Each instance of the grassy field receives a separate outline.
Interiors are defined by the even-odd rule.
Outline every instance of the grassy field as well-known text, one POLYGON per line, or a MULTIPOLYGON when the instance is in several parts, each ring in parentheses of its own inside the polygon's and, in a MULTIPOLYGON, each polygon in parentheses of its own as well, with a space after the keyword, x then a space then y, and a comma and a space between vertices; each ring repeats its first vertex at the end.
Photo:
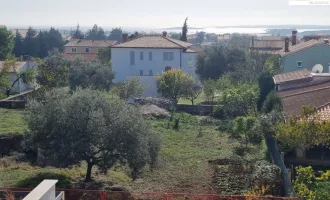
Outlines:
MULTIPOLYGON (((236 139, 230 138, 228 134, 218 131, 214 125, 199 126, 198 117, 182 113, 178 113, 173 118, 180 118, 179 130, 173 130, 173 122, 169 123, 167 119, 147 118, 153 131, 161 136, 162 140, 162 146, 159 157, 158 167, 152 172, 147 166, 143 172, 143 177, 138 179, 133 182, 129 176, 128 169, 122 166, 117 166, 110 170, 108 175, 101 174, 95 167, 92 175, 95 181, 92 189, 106 189, 112 186, 121 186, 133 191, 156 192, 154 191, 165 192, 204 193, 216 193, 212 183, 214 170, 210 166, 208 161, 223 158, 231 158, 235 156, 232 150, 240 144, 236 139)), ((84 163, 80 165, 65 169, 43 168, 34 166, 22 161, 15 156, 0 158, 0 187, 32 187, 44 178, 56 178, 60 179, 59 187, 82 187, 78 184, 83 181, 86 167, 84 163)), ((10 123, 10 119, 20 126, 15 128, 15 132, 24 130, 25 124, 22 120, 21 115, 24 111, 10 111, 2 110, 0 111, 7 116, 0 116, 7 121, 5 124, 10 123)), ((263 157, 263 152, 248 154, 247 157, 252 156, 263 157)), ((7 133, 12 129, 7 125, 7 133)))
POLYGON ((5 109, 1 108, 0 109, 0 135, 3 134, 10 134, 23 133, 27 126, 24 120, 23 119, 24 110, 5 109))

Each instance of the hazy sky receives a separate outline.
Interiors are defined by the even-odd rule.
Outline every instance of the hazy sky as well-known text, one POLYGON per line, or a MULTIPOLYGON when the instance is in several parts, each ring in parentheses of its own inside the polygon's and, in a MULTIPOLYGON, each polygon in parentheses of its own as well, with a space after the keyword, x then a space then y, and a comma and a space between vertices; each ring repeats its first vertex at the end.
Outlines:
POLYGON ((82 26, 91 26, 96 23, 101 26, 112 27, 126 27, 159 28, 166 27, 181 26, 185 17, 189 17, 188 24, 191 26, 200 27, 230 25, 256 25, 269 24, 273 25, 284 24, 300 24, 323 25, 330 25, 330 6, 288 6, 288 0, 0 0, 0 23, 9 26, 75 26, 78 22, 82 26))

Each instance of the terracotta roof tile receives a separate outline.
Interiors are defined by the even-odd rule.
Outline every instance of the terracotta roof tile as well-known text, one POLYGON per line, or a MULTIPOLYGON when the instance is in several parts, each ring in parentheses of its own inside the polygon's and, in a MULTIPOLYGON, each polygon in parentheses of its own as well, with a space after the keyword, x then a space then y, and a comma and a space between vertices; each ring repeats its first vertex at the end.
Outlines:
POLYGON ((70 60, 74 60, 78 57, 82 58, 84 60, 93 61, 97 59, 97 54, 90 54, 92 53, 84 54, 66 54, 68 53, 64 54, 66 59, 70 60))
POLYGON ((280 74, 278 74, 274 76, 274 80, 275 84, 279 84, 287 82, 295 81, 298 80, 305 79, 307 80, 312 78, 312 76, 311 72, 310 72, 305 69, 302 70, 291 72, 280 74))
POLYGON ((79 46, 84 47, 109 47, 114 45, 118 42, 111 40, 72 40, 64 46, 69 47, 77 47, 79 46))
POLYGON ((302 107, 307 106, 311 106, 317 108, 318 108, 327 104, 330 103, 330 82, 324 82, 326 83, 317 84, 308 86, 279 92, 278 93, 281 98, 283 107, 283 111, 286 118, 292 115, 297 116, 300 114, 302 107))
POLYGON ((157 35, 152 35, 148 36, 145 36, 139 37, 130 41, 118 44, 113 46, 112 48, 176 48, 178 49, 187 48, 193 45, 193 44, 170 38, 157 35))

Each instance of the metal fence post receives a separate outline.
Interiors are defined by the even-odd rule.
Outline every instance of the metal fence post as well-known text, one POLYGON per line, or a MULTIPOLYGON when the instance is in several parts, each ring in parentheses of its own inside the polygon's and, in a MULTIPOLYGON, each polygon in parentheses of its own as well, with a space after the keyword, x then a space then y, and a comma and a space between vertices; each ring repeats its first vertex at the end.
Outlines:
POLYGON ((107 200, 107 195, 106 191, 102 190, 100 194, 100 200, 107 200))

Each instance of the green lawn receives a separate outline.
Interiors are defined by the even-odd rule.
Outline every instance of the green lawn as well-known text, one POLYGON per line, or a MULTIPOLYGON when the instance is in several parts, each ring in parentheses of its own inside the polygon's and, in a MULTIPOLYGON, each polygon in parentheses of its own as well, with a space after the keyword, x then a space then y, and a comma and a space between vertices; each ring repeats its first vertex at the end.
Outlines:
MULTIPOLYGON (((206 100, 204 93, 203 91, 197 98, 197 99, 194 100, 194 104, 196 105, 200 103, 205 102, 206 100)), ((191 101, 188 99, 181 98, 178 103, 181 104, 192 105, 191 101)))
MULTIPOLYGON (((231 158, 234 156, 233 149, 240 144, 237 140, 230 138, 228 134, 218 131, 214 125, 198 126, 197 116, 193 116, 183 113, 177 113, 173 118, 180 118, 179 130, 173 130, 173 121, 169 123, 168 119, 147 118, 153 132, 160 135, 162 139, 162 147, 160 152, 158 166, 153 172, 146 166, 143 172, 143 177, 133 182, 129 176, 128 169, 122 166, 117 166, 110 170, 107 176, 98 172, 98 169, 95 167, 92 175, 95 180, 96 185, 93 189, 107 188, 110 186, 123 186, 131 191, 160 192, 209 193, 213 193, 216 191, 212 184, 214 169, 209 165, 208 161, 221 158, 231 158)), ((59 178, 61 187, 80 187, 76 183, 83 181, 86 167, 84 163, 69 169, 44 168, 36 167, 24 162, 18 162, 15 156, 0 158, 0 187, 31 187, 44 178, 59 178)), ((1 114, 2 119, 7 119, 5 124, 1 119, 1 123, 7 126, 1 125, 1 130, 6 130, 6 132, 21 132, 27 127, 22 120, 23 111, 6 110, 2 109, 1 114), (8 124, 14 121, 16 125, 13 129, 8 124)), ((262 154, 257 153, 257 157, 262 157, 262 154)))
POLYGON ((0 135, 3 134, 12 134, 23 133, 27 126, 23 118, 24 110, 6 109, 0 108, 0 135))

